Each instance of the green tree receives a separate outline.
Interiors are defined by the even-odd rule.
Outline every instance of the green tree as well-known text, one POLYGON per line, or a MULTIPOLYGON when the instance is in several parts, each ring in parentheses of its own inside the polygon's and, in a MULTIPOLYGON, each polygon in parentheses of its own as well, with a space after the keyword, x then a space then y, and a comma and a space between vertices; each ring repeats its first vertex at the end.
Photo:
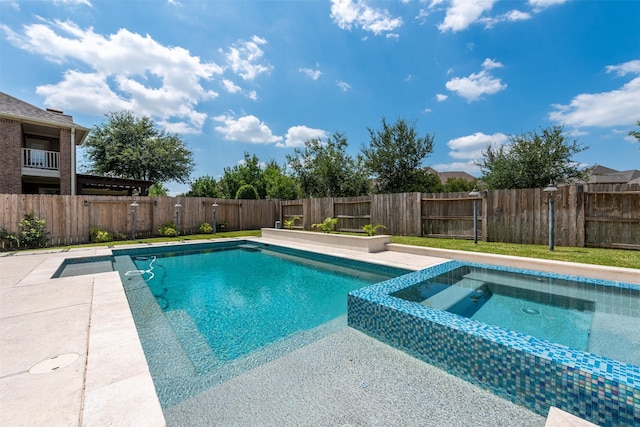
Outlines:
MULTIPOLYGON (((640 130, 635 130, 637 131, 631 131, 629 132, 629 136, 632 136, 636 138, 637 142, 639 142, 640 144, 640 130)), ((637 121, 637 125, 640 126, 640 121, 637 121)))
POLYGON ((489 145, 483 155, 483 159, 477 163, 481 168, 483 174, 482 179, 490 189, 541 188, 550 183, 566 182, 575 179, 585 179, 588 172, 571 159, 576 154, 588 149, 573 139, 565 137, 563 125, 543 129, 539 132, 534 131, 517 135, 510 136, 508 144, 495 148, 489 145))
POLYGON ((361 157, 353 158, 345 152, 348 146, 347 140, 342 133, 335 133, 324 142, 319 138, 310 139, 305 142, 304 148, 296 148, 293 155, 287 155, 287 161, 292 171, 293 176, 298 182, 303 195, 309 197, 328 197, 355 196, 367 194, 369 190, 368 176, 363 166, 361 157))
POLYGON ((220 186, 226 198, 234 198, 240 187, 244 185, 252 185, 258 193, 260 199, 266 198, 266 184, 264 180, 263 173, 258 157, 245 152, 243 162, 232 167, 225 167, 223 176, 220 180, 220 186))
POLYGON ((249 184, 245 184, 240 187, 237 192, 235 198, 238 199, 251 199, 255 200, 259 199, 259 196, 257 191, 253 185, 249 184))
POLYGON ((149 196, 153 197, 160 196, 167 196, 169 191, 168 188, 164 187, 162 183, 158 182, 156 183, 155 183, 149 187, 149 196))
POLYGON ((201 197, 222 198, 222 194, 215 179, 210 176, 206 175, 197 178, 190 183, 190 190, 185 193, 185 197, 201 197))
POLYGON ((475 188, 477 184, 477 180, 469 181, 463 178, 448 178, 443 187, 442 192, 448 193, 457 192, 470 192, 475 188))
POLYGON ((89 173, 114 177, 148 180, 156 182, 176 181, 183 183, 187 182, 194 166, 192 155, 180 138, 175 134, 167 133, 163 130, 158 130, 151 119, 145 116, 139 118, 129 111, 106 113, 107 121, 102 124, 94 126, 84 145, 89 163, 89 173))
POLYGON ((295 179, 287 175, 284 167, 280 167, 275 161, 270 161, 264 169, 263 176, 266 186, 266 198, 269 199, 295 200, 301 197, 299 185, 297 183, 295 179))
POLYGON ((382 121, 382 130, 368 129, 370 136, 370 146, 362 148, 364 163, 375 179, 375 185, 377 193, 426 192, 434 192, 438 190, 440 183, 439 179, 435 180, 423 166, 423 162, 433 151, 433 145, 434 137, 428 134, 423 137, 419 137, 415 128, 415 123, 410 123, 403 119, 398 119, 395 124, 389 125, 383 116, 382 121))

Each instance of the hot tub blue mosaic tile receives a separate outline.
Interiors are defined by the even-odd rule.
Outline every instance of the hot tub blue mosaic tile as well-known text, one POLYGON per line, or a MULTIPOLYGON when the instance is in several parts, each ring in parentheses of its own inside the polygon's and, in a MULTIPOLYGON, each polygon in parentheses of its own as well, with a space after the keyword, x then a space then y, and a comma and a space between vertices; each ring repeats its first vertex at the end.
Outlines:
POLYGON ((348 296, 348 325, 430 363, 543 415, 547 414, 550 406, 555 406, 598 425, 625 426, 640 426, 640 367, 540 339, 531 336, 490 325, 414 302, 394 297, 390 294, 463 266, 474 266, 492 270, 531 274, 545 278, 561 278, 579 282, 580 286, 596 286, 598 290, 612 288, 628 289, 636 295, 640 287, 637 285, 478 264, 450 261, 421 271, 415 272, 352 292, 348 296))

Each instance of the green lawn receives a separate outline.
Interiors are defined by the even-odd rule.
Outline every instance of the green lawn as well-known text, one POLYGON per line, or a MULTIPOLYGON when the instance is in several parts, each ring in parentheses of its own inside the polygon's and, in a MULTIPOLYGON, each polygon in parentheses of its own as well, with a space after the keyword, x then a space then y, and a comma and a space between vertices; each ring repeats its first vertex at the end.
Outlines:
POLYGON ((614 249, 567 247, 560 247, 556 246, 554 251, 550 251, 548 246, 489 242, 480 241, 475 245, 472 240, 463 240, 431 238, 396 236, 391 236, 392 243, 447 249, 517 256, 591 264, 619 267, 636 268, 640 269, 640 251, 614 249))

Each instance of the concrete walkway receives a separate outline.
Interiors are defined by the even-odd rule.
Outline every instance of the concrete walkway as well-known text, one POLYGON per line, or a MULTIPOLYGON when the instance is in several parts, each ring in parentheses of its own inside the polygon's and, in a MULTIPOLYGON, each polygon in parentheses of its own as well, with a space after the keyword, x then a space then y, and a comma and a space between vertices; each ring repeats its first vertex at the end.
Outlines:
MULTIPOLYGON (((0 426, 65 425, 96 425, 164 426, 165 418, 159 404, 118 273, 112 272, 50 279, 65 258, 110 255, 112 250, 104 247, 55 251, 0 253, 0 426)), ((340 425, 544 425, 544 418, 489 393, 351 329, 344 329, 282 358, 245 373, 167 411, 167 418, 173 425, 340 425)), ((299 248, 413 269, 417 269, 443 262, 444 258, 393 251, 372 254, 327 248, 288 244, 299 248)))

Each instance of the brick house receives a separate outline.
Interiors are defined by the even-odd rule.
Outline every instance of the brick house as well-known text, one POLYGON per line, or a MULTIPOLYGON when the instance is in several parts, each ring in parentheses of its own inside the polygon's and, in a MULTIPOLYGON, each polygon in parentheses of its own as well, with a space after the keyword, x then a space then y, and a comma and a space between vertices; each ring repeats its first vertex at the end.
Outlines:
POLYGON ((89 129, 74 123, 72 117, 57 110, 49 109, 43 110, 0 91, 0 157, 3 161, 3 166, 0 170, 0 194, 53 194, 72 195, 76 193, 76 146, 81 145, 88 134, 89 129))
POLYGON ((73 122, 73 118, 59 110, 49 109, 43 110, 0 91, 0 158, 3 162, 3 166, 0 170, 0 194, 15 194, 106 195, 131 195, 134 191, 141 195, 147 195, 149 187, 154 183, 149 181, 76 174, 76 147, 82 144, 90 130, 73 122))

